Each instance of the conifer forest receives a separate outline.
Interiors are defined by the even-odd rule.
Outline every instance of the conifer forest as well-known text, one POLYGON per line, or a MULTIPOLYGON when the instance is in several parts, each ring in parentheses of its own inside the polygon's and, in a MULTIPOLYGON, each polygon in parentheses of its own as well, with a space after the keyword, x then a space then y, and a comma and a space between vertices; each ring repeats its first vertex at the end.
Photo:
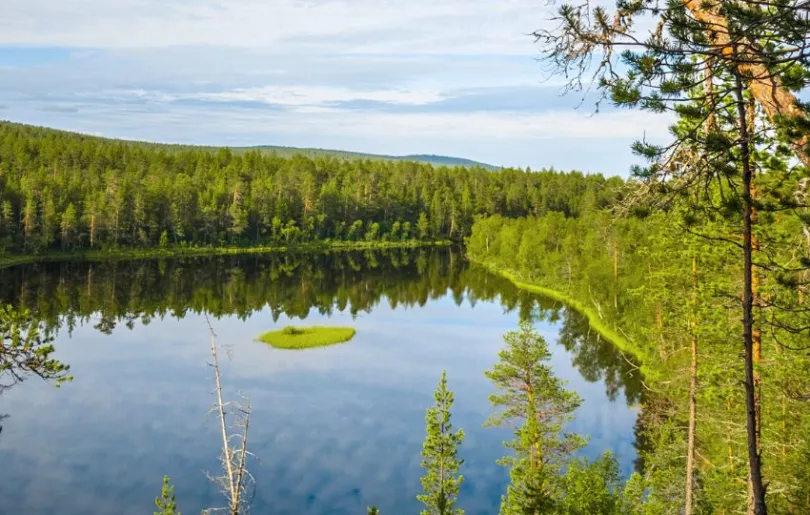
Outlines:
MULTIPOLYGON (((280 373, 310 355, 318 357, 303 374, 329 369, 328 353, 361 363, 345 384, 373 380, 375 367, 401 359, 391 350, 372 359, 361 353, 384 352, 363 339, 381 312, 413 313, 413 328, 385 333, 393 339, 431 327, 415 313, 445 297, 455 306, 482 304, 518 320, 495 341, 488 368, 470 372, 482 385, 439 360, 419 398, 420 427, 386 443, 391 453, 405 452, 420 476, 409 469, 391 472, 361 513, 408 513, 415 505, 425 515, 498 512, 504 515, 810 515, 810 106, 810 4, 805 0, 618 1, 613 7, 589 2, 555 5, 555 24, 533 33, 540 68, 565 79, 568 95, 597 94, 599 102, 670 118, 667 141, 646 140, 641 127, 633 149, 638 166, 609 177, 569 170, 460 166, 324 152, 313 154, 280 153, 270 148, 202 147, 119 140, 0 121, 0 394, 21 392, 34 383, 56 385, 61 395, 78 385, 84 371, 60 353, 66 337, 87 325, 110 338, 155 322, 204 316, 206 329, 182 338, 203 340, 216 400, 209 439, 222 453, 210 495, 186 489, 190 478, 166 469, 154 475, 155 514, 178 514, 192 495, 229 513, 289 513, 258 496, 271 483, 249 473, 255 451, 266 462, 274 459, 262 437, 261 395, 232 405, 229 377, 245 380, 240 389, 262 388, 234 371, 217 350, 233 320, 249 323, 268 310, 264 330, 296 318, 345 316, 338 325, 358 324, 357 337, 332 349, 310 349, 278 355, 280 373), (605 385, 606 403, 621 396, 634 416, 631 457, 608 445, 593 448, 588 428, 576 423, 593 405, 561 374, 553 331, 579 377, 605 385), (483 444, 497 459, 496 471, 482 474, 483 444), (487 414, 478 420, 479 404, 468 404, 474 391, 487 414), (396 496, 407 480, 407 507, 396 496), (413 436, 423 445, 399 450, 413 436)), ((427 333, 423 339, 465 340, 462 329, 456 335, 427 333)), ((279 490, 272 499, 294 499, 296 490, 279 490)), ((413 399, 389 394, 406 412, 413 399)), ((373 463, 385 460, 386 449, 375 449, 373 463)), ((385 433, 387 425, 381 422, 366 434, 385 433)), ((13 428, 14 413, 0 424, 13 428)), ((321 451, 301 448, 304 457, 321 451)))

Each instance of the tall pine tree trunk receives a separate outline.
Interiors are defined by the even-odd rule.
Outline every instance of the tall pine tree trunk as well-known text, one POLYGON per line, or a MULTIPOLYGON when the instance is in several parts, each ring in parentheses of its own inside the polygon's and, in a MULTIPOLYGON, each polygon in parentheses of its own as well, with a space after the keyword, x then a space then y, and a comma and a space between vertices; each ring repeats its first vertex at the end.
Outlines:
POLYGON ((95 243, 96 225, 96 218, 95 214, 91 215, 91 216, 89 232, 91 233, 89 234, 90 240, 90 247, 93 248, 95 243))
MULTIPOLYGON (((762 360, 762 343, 761 330, 757 327, 753 327, 753 356, 755 368, 754 373, 755 401, 757 451, 761 454, 761 417, 762 395, 761 377, 759 371, 759 366, 762 360)), ((758 269, 752 268, 752 284, 753 308, 758 309, 762 306, 760 298, 760 291, 761 277, 758 269)), ((757 225, 759 220, 756 208, 752 206, 752 256, 760 251, 760 246, 757 235, 753 233, 753 227, 757 225)), ((748 113, 748 126, 749 134, 754 134, 755 126, 756 100, 752 97, 748 113)), ((758 189, 754 172, 752 170, 752 184, 751 189, 752 203, 756 202, 758 195, 758 189)))
MULTIPOLYGON (((440 457, 439 462, 439 475, 438 479, 439 489, 439 495, 437 501, 439 515, 445 515, 447 502, 446 495, 444 491, 445 479, 445 465, 444 467, 446 449, 444 447, 444 439, 442 439, 439 448, 440 457)), ((440 433, 442 436, 446 434, 447 430, 444 423, 444 419, 440 424, 440 433)), ((446 410, 450 407, 445 406, 446 410)))
POLYGON ((690 378, 689 409, 689 423, 688 434, 685 497, 685 504, 684 515, 692 515, 693 511, 694 468, 696 425, 696 399, 697 377, 697 336, 696 332, 697 324, 697 260, 695 256, 692 259, 692 280, 693 296, 691 332, 691 355, 690 378))
POLYGON ((617 294, 618 288, 619 266, 619 248, 618 241, 614 241, 613 258, 613 265, 614 287, 614 308, 618 313, 618 298, 617 294))
MULTIPOLYGON (((761 454, 761 406, 762 402, 761 387, 761 377, 758 369, 762 359, 762 345, 761 330, 757 327, 753 327, 753 343, 754 381, 756 432, 756 452, 761 454)), ((753 308, 761 307, 759 290, 760 282, 760 275, 756 269, 752 269, 752 288, 753 308)), ((760 250, 757 235, 753 233, 753 228, 758 222, 758 213, 752 205, 751 215, 752 233, 751 237, 752 245, 752 256, 760 250)), ((752 98, 747 114, 747 125, 749 134, 753 134, 755 129, 755 102, 752 98)), ((748 515, 755 515, 754 494, 753 484, 749 473, 748 484, 748 515)), ((755 183, 755 175, 752 170, 751 202, 756 202, 758 189, 755 183)))
MULTIPOLYGON (((754 386, 755 425, 756 431, 756 448, 758 453, 761 453, 761 378, 759 372, 756 367, 760 365, 762 357, 761 346, 761 332, 759 328, 753 327, 753 340, 752 344, 753 362, 755 367, 753 376, 754 386)), ((747 511, 748 515, 753 515, 756 513, 754 499, 754 489, 751 476, 749 474, 748 483, 748 507, 747 511)), ((759 296, 758 289, 760 282, 759 276, 755 270, 752 270, 752 284, 753 306, 759 305, 759 296)), ((759 250, 758 243, 755 235, 752 235, 752 252, 759 250)), ((756 222, 756 213, 754 210, 752 218, 752 224, 756 222)))
POLYGON ((753 305, 753 259, 752 224, 753 202, 752 192, 753 170, 751 164, 751 153, 745 99, 743 95, 743 85, 740 70, 734 69, 735 87, 740 135, 741 162, 743 171, 743 255, 744 259, 743 268, 744 281, 743 292, 743 329, 745 360, 745 385, 747 442, 754 515, 767 515, 764 486, 761 471, 761 458, 758 448, 755 383, 754 372, 754 328, 753 305))
MULTIPOLYGON (((731 475, 733 476, 735 472, 734 459, 732 443, 733 443, 732 434, 729 430, 727 437, 727 447, 729 462, 729 470, 731 475)), ((733 412, 731 402, 731 398, 728 398, 726 402, 726 411, 729 419, 731 419, 733 412)))

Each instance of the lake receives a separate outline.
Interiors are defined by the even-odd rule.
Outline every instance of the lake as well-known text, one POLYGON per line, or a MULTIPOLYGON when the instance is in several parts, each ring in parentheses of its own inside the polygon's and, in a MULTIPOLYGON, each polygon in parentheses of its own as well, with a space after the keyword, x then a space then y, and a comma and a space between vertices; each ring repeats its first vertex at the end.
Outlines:
POLYGON ((189 514, 225 503, 205 472, 218 473, 219 443, 217 419, 208 413, 214 401, 207 314, 229 357, 220 355, 225 398, 250 397, 253 408, 248 447, 256 456, 248 465, 257 483, 252 513, 301 514, 360 514, 375 503, 384 515, 419 513, 420 463, 425 413, 443 368, 455 393, 453 424, 465 430, 466 438, 459 452, 465 480, 458 505, 469 514, 495 513, 509 476, 495 461, 503 455, 507 431, 481 427, 491 410, 487 397, 493 390, 483 373, 496 362, 504 334, 529 317, 551 346, 553 369, 585 399, 569 428, 591 438, 585 453, 593 457, 608 449, 617 455, 623 475, 632 472, 635 458, 634 431, 642 381, 629 360, 588 328, 587 320, 557 303, 516 289, 511 283, 465 261, 459 252, 449 249, 400 249, 383 251, 253 255, 164 260, 46 263, 3 269, 0 302, 33 311, 55 335, 56 357, 70 365, 74 380, 57 389, 34 376, 8 390, 0 398, 0 413, 7 413, 0 436, 0 513, 73 515, 151 513, 165 473, 171 476, 182 513, 189 514), (305 324, 351 325, 358 330, 354 340, 341 346, 285 352, 255 341, 259 333, 303 320, 305 324))

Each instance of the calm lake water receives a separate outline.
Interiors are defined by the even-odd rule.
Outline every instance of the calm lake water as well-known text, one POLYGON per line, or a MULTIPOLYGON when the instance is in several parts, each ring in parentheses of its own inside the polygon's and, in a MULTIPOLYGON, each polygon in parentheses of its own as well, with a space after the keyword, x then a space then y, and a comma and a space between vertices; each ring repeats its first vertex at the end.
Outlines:
POLYGON ((459 504, 469 514, 495 513, 509 477, 494 461, 504 454, 505 431, 481 427, 491 410, 487 398, 493 389, 482 373, 496 362, 504 331, 515 330, 521 318, 530 317, 551 346, 554 371, 585 399, 570 428, 591 437, 585 454, 595 456, 610 448, 617 456, 624 474, 631 473, 635 456, 633 431, 641 385, 629 362, 590 330, 582 317, 549 300, 517 290, 509 283, 467 263, 455 251, 435 249, 293 255, 277 254, 128 262, 42 264, 2 270, 0 302, 31 309, 55 331, 57 357, 70 365, 75 379, 58 389, 33 376, 0 396, 0 412, 7 414, 0 437, 0 514, 150 514, 164 474, 171 476, 182 513, 190 514, 224 503, 204 472, 218 472, 217 419, 208 413, 214 399, 205 313, 232 357, 221 364, 226 397, 250 396, 253 407, 249 445, 256 458, 249 464, 257 484, 252 513, 297 514, 361 514, 373 503, 386 515, 417 513, 424 414, 443 368, 456 398, 452 421, 467 432, 462 448, 464 483, 459 504), (278 351, 254 340, 261 332, 303 320, 308 324, 352 325, 358 330, 354 341, 344 345, 303 351, 278 351))

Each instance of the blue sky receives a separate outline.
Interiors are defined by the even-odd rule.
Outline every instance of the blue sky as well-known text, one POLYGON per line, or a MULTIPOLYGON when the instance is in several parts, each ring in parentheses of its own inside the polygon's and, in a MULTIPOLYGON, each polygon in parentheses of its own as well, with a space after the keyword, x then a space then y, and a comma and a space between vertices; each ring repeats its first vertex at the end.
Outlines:
POLYGON ((624 176, 635 159, 629 151, 630 142, 642 138, 666 137, 667 117, 604 107, 596 114, 592 103, 576 95, 562 96, 562 79, 548 76, 536 59, 537 51, 529 32, 547 23, 554 6, 533 0, 115 0, 6 0, 0 26, 0 118, 109 136, 177 143, 242 145, 269 144, 330 148, 390 154, 429 153, 460 156, 505 166, 551 167, 624 176))

